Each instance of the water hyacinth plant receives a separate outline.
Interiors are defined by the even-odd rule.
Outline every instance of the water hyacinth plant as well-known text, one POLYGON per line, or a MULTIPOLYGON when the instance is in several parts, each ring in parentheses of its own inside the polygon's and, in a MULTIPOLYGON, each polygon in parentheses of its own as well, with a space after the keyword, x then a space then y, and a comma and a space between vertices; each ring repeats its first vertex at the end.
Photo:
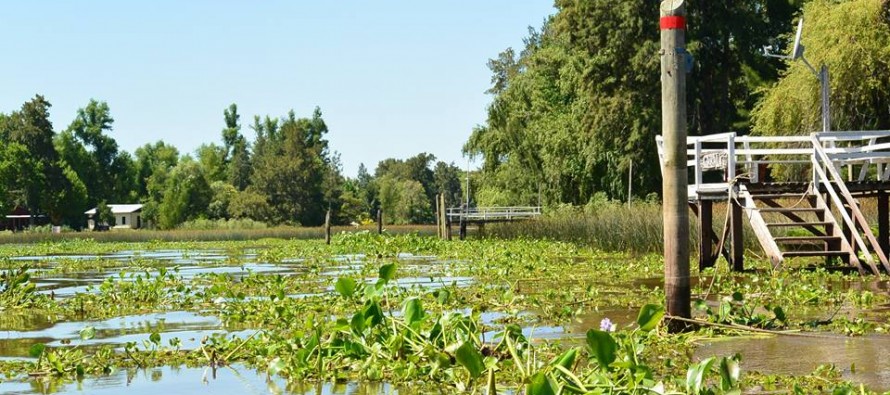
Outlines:
POLYGON ((27 299, 0 291, 1 329, 12 335, 6 357, 35 355, 33 360, 0 360, 0 380, 27 380, 34 373, 46 380, 71 381, 112 371, 149 369, 159 366, 254 368, 287 383, 381 383, 407 386, 418 391, 500 393, 726 394, 755 384, 770 392, 799 386, 806 394, 845 385, 841 373, 798 376, 744 372, 738 358, 692 351, 699 341, 756 326, 760 330, 786 329, 865 333, 881 332, 886 326, 849 313, 828 324, 814 324, 812 309, 828 318, 839 306, 867 311, 888 302, 885 292, 862 293, 855 277, 827 272, 727 274, 712 268, 693 285, 704 306, 697 317, 721 325, 682 335, 668 335, 662 328, 661 260, 656 256, 635 257, 602 252, 574 244, 535 240, 480 240, 450 243, 417 235, 400 236, 354 233, 337 235, 330 246, 314 241, 100 243, 82 240, 29 246, 0 245, 0 269, 21 277, 21 268, 27 265, 27 282, 13 280, 16 289, 29 289, 27 299), (100 330, 82 346, 71 346, 75 338, 45 340, 36 336, 43 319, 85 327, 107 318, 100 330), (185 312, 208 325, 203 333, 174 333, 177 323, 152 321, 111 331, 114 321, 170 313, 168 321, 185 312))

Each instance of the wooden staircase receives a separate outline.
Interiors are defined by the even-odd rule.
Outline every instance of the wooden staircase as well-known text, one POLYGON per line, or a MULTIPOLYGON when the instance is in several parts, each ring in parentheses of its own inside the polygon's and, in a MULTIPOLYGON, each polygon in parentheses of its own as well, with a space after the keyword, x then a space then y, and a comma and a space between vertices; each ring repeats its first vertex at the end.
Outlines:
MULTIPOLYGON (((775 268, 780 266, 786 258, 799 257, 811 257, 838 258, 854 267, 861 272, 865 272, 861 262, 848 238, 821 195, 808 192, 804 194, 758 194, 750 193, 745 186, 740 186, 738 197, 739 203, 744 208, 756 237, 775 268)), ((872 262, 870 269, 878 271, 872 262)))

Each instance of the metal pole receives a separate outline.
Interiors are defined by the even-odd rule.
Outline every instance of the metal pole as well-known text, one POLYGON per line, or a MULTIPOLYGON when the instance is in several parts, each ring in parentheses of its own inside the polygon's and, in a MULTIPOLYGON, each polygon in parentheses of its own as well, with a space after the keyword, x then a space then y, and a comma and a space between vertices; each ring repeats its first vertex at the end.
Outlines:
POLYGON ((829 73, 828 68, 824 63, 821 67, 819 77, 821 85, 821 98, 822 112, 823 132, 829 132, 831 129, 830 120, 831 122, 830 111, 830 96, 829 73))
MULTIPOLYGON (((663 199, 665 278, 666 305, 669 316, 691 318, 689 248, 688 187, 686 143, 687 127, 685 66, 686 62, 685 38, 686 20, 686 6, 684 0, 661 0, 660 9, 661 51, 662 113, 662 133, 664 140, 663 199)), ((669 325, 670 331, 680 331, 686 326, 678 321, 672 321, 669 325)))
POLYGON ((467 161, 466 183, 466 207, 469 208, 470 202, 470 160, 468 156, 467 161))

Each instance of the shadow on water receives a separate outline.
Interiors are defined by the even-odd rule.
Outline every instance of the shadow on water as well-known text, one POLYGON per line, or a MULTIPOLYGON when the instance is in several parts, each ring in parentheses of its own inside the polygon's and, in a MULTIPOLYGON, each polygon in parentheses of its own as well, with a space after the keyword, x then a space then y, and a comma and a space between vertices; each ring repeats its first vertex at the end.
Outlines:
POLYGON ((857 383, 863 383, 872 390, 881 391, 890 390, 890 371, 885 368, 890 365, 890 336, 873 335, 862 337, 827 336, 815 337, 800 337, 786 336, 734 338, 704 342, 695 351, 695 359, 701 359, 716 355, 721 356, 737 354, 742 356, 742 369, 749 371, 755 371, 766 374, 780 374, 803 375, 812 373, 819 365, 832 364, 843 374, 844 378, 857 383))
POLYGON ((85 379, 79 382, 41 381, 14 381, 0 384, 0 392, 11 395, 50 394, 119 394, 123 392, 130 395, 179 394, 207 393, 221 395, 238 395, 281 394, 304 395, 354 395, 391 393, 396 394, 409 394, 414 393, 404 387, 393 386, 385 383, 324 383, 314 384, 294 383, 288 384, 281 378, 269 378, 266 374, 236 365, 215 370, 208 368, 163 367, 150 369, 118 371, 112 375, 85 379))

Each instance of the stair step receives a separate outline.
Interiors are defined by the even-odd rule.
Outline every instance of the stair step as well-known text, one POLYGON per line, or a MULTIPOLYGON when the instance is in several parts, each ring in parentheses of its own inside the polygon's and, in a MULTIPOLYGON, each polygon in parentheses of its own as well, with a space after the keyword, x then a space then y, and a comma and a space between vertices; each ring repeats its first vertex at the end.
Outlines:
POLYGON ((801 199, 802 196, 805 196, 801 193, 794 194, 753 194, 750 196, 754 199, 780 199, 787 198, 785 199, 792 198, 801 199))
POLYGON ((837 256, 848 256, 848 253, 844 251, 788 251, 782 253, 783 257, 804 257, 837 256))
POLYGON ((832 225, 832 222, 822 221, 817 222, 795 222, 775 223, 771 223, 765 224, 769 227, 792 227, 815 226, 823 226, 832 225))
POLYGON ((784 236, 780 237, 774 237, 774 240, 778 243, 787 243, 804 242, 811 241, 820 242, 825 242, 838 240, 842 239, 838 236, 784 236))
POLYGON ((778 208, 770 207, 765 207, 758 209, 762 212, 821 212, 825 210, 823 208, 801 207, 786 208, 782 207, 776 207, 778 208))

